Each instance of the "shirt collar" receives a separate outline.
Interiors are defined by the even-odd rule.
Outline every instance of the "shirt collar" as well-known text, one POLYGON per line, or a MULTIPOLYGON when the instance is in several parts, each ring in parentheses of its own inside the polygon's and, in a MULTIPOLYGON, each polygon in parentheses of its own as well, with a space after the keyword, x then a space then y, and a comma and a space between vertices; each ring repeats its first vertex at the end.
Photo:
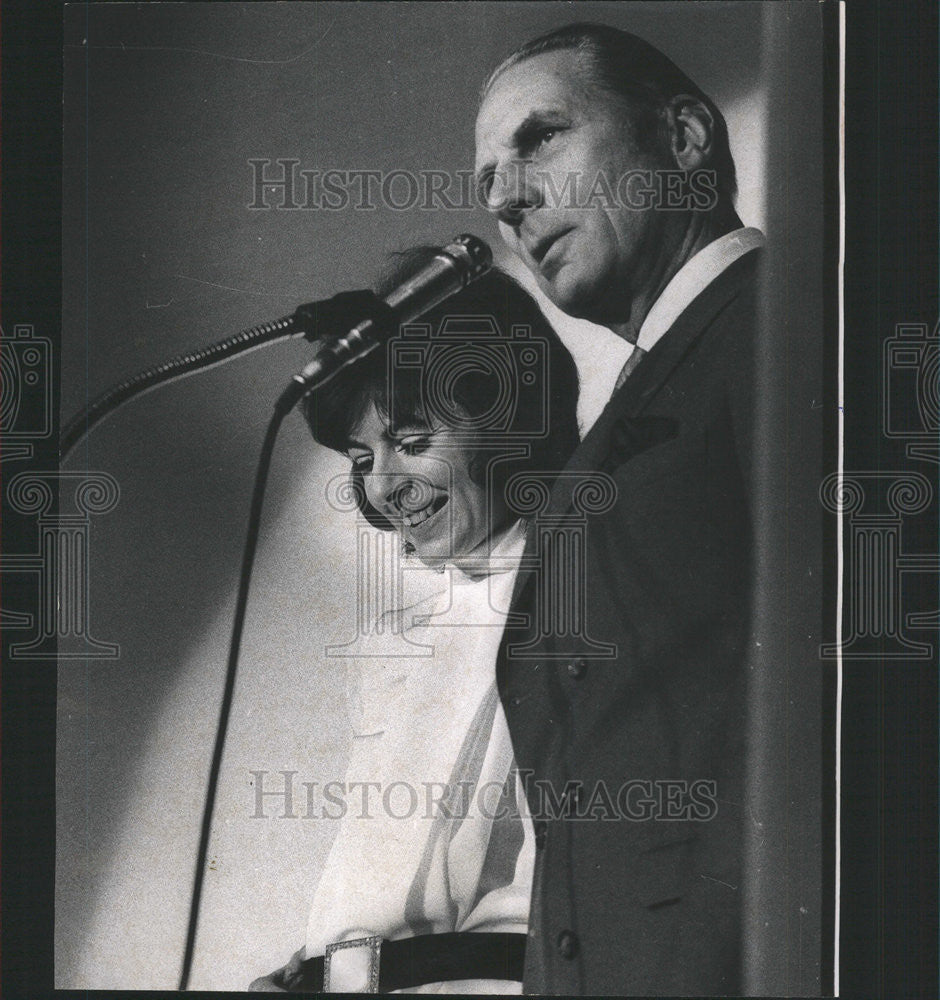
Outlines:
POLYGON ((654 303, 641 326, 636 346, 648 352, 693 300, 736 260, 751 250, 764 245, 764 237, 760 230, 750 227, 744 227, 727 233, 706 246, 686 262, 674 276, 654 303))
POLYGON ((447 565, 453 571, 455 580, 461 578, 468 580, 477 581, 486 577, 517 570, 525 545, 527 521, 519 519, 491 539, 488 553, 474 560, 470 571, 454 565, 447 565))

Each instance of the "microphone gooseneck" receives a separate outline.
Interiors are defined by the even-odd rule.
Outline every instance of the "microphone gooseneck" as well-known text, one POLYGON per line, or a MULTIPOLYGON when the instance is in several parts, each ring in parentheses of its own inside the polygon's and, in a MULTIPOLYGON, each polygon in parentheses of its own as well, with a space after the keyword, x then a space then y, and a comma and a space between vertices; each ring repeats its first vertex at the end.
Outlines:
POLYGON ((106 391, 70 420, 61 432, 59 448, 60 462, 64 462, 76 445, 99 423, 125 403, 163 385, 197 373, 210 370, 240 355, 278 341, 298 336, 292 317, 287 316, 268 323, 260 324, 209 346, 178 355, 167 361, 139 372, 106 391))
MULTIPOLYGON (((308 392, 391 336, 400 324, 414 319, 489 270, 493 256, 487 244, 473 235, 465 234, 441 249, 429 264, 377 302, 382 306, 382 317, 363 320, 337 340, 326 342, 314 359, 292 382, 277 404, 278 412, 289 410, 308 392)), ((183 354, 134 375, 107 391, 87 406, 66 425, 60 436, 60 463, 93 428, 124 403, 160 386, 220 365, 239 355, 282 339, 304 336, 313 341, 323 335, 316 321, 317 303, 298 307, 293 315, 257 326, 205 348, 183 354)))

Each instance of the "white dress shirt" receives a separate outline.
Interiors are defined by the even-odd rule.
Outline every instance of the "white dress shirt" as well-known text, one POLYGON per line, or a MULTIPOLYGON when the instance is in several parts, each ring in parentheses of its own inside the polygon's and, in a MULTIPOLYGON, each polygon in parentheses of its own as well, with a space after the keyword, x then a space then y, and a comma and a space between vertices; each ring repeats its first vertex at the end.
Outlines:
POLYGON ((640 328, 636 346, 648 352, 699 294, 703 291, 736 260, 751 250, 764 245, 764 237, 760 230, 750 227, 744 227, 727 233, 706 246, 687 261, 673 277, 653 304, 640 328))
POLYGON ((716 240, 688 261, 674 277, 654 304, 641 327, 637 341, 617 377, 610 396, 617 392, 630 376, 642 359, 678 318, 685 309, 720 273, 745 252, 763 243, 763 238, 759 231, 751 229, 740 229, 716 240))

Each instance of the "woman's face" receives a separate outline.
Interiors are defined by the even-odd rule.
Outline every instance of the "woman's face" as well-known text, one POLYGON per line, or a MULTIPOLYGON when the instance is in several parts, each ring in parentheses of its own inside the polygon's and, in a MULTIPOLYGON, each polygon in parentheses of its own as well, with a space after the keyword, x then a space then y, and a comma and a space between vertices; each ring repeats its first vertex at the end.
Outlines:
POLYGON ((484 479, 484 462, 471 474, 472 448, 465 431, 459 434, 448 426, 428 427, 424 425, 403 426, 391 432, 384 418, 372 403, 362 420, 351 432, 347 455, 362 476, 368 502, 391 522, 398 533, 413 546, 418 558, 432 566, 445 561, 486 554, 488 538, 508 522, 508 513, 504 505, 496 506, 488 500, 484 479))

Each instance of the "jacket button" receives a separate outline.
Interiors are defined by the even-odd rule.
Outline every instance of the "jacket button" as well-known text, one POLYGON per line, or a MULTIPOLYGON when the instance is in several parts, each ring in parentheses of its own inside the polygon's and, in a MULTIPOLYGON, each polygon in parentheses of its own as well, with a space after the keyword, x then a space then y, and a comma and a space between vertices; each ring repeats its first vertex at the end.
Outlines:
POLYGON ((536 848, 540 850, 544 848, 547 835, 547 823, 543 820, 539 820, 534 823, 535 843, 536 848))
POLYGON ((510 701, 511 706, 515 708, 519 707, 521 704, 521 698, 515 695, 510 701))
POLYGON ((567 663, 567 673, 575 680, 583 678, 587 670, 587 663, 585 659, 581 658, 567 663))
POLYGON ((558 952, 564 959, 569 960, 574 959, 577 955, 579 951, 579 942, 575 933, 568 930, 564 930, 559 934, 557 942, 558 952))

